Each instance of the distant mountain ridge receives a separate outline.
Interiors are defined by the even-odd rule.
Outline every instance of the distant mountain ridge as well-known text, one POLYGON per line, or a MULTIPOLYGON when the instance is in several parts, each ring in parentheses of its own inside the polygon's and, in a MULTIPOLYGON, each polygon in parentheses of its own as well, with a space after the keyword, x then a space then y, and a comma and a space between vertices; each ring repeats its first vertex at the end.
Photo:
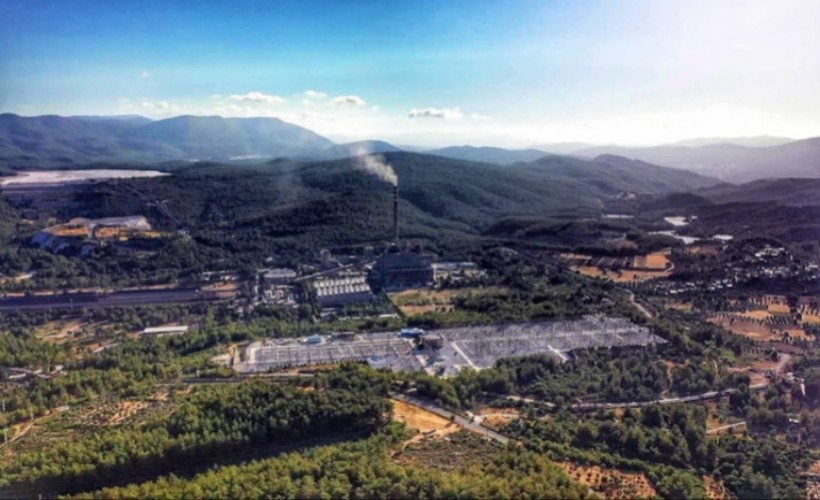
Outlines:
POLYGON ((776 203, 781 205, 798 207, 803 206, 820 206, 820 179, 787 178, 779 179, 763 179, 739 185, 722 184, 697 191, 697 194, 717 203, 747 202, 766 203, 776 203))
POLYGON ((791 142, 795 140, 791 138, 763 135, 759 136, 739 137, 726 137, 696 138, 683 140, 668 144, 670 146, 698 147, 716 144, 728 144, 749 147, 766 147, 782 145, 791 142))
POLYGON ((153 121, 138 117, 63 117, 51 115, 34 117, 23 117, 12 114, 1 114, 0 119, 0 166, 22 167, 45 166, 68 166, 102 161, 141 162, 145 163, 195 159, 226 160, 237 157, 256 156, 270 157, 307 155, 333 146, 331 141, 305 128, 285 122, 277 118, 224 118, 216 116, 181 116, 153 121))
POLYGON ((773 177, 820 178, 820 137, 765 147, 752 147, 729 144, 715 144, 693 147, 671 145, 639 148, 633 148, 614 146, 602 146, 579 150, 575 154, 591 157, 595 157, 603 154, 611 154, 640 160, 659 165, 689 170, 718 177, 729 182, 744 182, 773 177))
POLYGON ((533 161, 551 154, 538 149, 524 149, 520 150, 499 148, 495 147, 477 147, 466 145, 464 146, 455 146, 424 151, 425 154, 429 154, 470 161, 493 163, 501 165, 509 165, 520 162, 528 162, 533 161))

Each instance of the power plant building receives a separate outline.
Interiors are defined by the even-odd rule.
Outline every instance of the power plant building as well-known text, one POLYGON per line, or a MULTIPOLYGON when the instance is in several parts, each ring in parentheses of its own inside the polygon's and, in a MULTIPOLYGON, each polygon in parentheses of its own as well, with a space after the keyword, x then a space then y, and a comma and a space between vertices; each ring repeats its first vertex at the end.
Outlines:
POLYGON ((432 264, 432 256, 428 255, 410 252, 387 252, 378 259, 374 268, 378 280, 385 289, 391 290, 424 286, 432 283, 434 278, 434 272, 432 264))
POLYGON ((365 275, 354 275, 335 278, 325 278, 316 280, 313 284, 319 304, 325 307, 334 307, 357 303, 365 303, 373 300, 373 295, 365 275))

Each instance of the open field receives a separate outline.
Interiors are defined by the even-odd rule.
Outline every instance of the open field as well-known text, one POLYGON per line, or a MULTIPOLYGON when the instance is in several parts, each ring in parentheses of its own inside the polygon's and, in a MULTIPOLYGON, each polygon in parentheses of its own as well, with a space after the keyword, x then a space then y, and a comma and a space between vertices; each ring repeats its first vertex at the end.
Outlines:
POLYGON ((37 338, 42 341, 57 344, 61 344, 66 342, 72 338, 72 335, 82 332, 84 323, 78 319, 70 319, 66 321, 51 321, 42 325, 38 326, 34 329, 34 333, 37 338))
POLYGON ((567 475, 588 487, 608 499, 630 499, 656 497, 657 493, 646 475, 642 473, 592 466, 582 465, 569 462, 558 463, 567 475))
POLYGON ((592 266, 581 266, 572 269, 585 276, 608 279, 616 283, 641 282, 656 279, 663 279, 668 278, 672 273, 668 271, 644 271, 624 270, 618 271, 602 269, 592 266))
POLYGON ((434 439, 415 439, 407 443, 403 450, 395 453, 392 458, 394 462, 406 465, 439 470, 469 469, 475 467, 480 467, 487 464, 491 458, 493 452, 498 449, 496 443, 464 430, 434 439))
POLYGON ((454 302, 457 298, 472 295, 483 295, 504 293, 506 289, 499 287, 488 287, 484 288, 474 287, 473 288, 438 290, 433 290, 425 288, 407 290, 400 292, 389 294, 390 301, 406 316, 410 317, 436 311, 451 311, 454 307, 454 302))
POLYGON ((720 325, 731 332, 760 342, 781 341, 788 337, 794 340, 813 340, 801 327, 775 324, 771 323, 773 316, 766 316, 767 313, 760 311, 752 311, 758 313, 755 317, 749 316, 750 312, 738 313, 721 313, 706 319, 711 323, 720 325))

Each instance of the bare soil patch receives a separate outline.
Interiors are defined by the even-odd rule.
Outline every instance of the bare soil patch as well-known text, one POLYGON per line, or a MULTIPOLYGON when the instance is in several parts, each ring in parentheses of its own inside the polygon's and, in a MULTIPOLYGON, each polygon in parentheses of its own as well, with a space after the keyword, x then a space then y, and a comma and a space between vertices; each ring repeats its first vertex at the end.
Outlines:
POLYGON ((618 271, 602 269, 592 266, 580 266, 572 269, 585 276, 608 279, 616 283, 641 282, 656 279, 664 279, 670 276, 672 272, 664 271, 644 271, 622 270, 618 271))
POLYGON ((423 409, 398 400, 391 400, 393 407, 393 416, 394 420, 403 422, 408 428, 415 429, 426 435, 431 435, 435 434, 439 436, 450 434, 459 430, 460 426, 438 415, 423 409))
POLYGON ((499 429, 503 427, 519 417, 520 413, 518 409, 514 408, 501 408, 485 406, 481 406, 478 413, 482 418, 482 423, 486 426, 490 427, 494 429, 499 429))
POLYGON ((711 500, 724 500, 732 497, 723 484, 722 480, 718 480, 711 476, 705 476, 703 477, 707 498, 711 500))

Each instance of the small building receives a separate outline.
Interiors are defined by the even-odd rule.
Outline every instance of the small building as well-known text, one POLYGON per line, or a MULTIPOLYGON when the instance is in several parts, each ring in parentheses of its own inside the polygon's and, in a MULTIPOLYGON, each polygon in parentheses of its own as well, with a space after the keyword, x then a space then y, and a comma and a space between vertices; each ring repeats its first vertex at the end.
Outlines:
POLYGON ((305 340, 305 343, 308 344, 315 345, 323 343, 324 337, 318 334, 308 336, 305 340))
POLYGON ((353 341, 358 339, 358 336, 356 332, 348 331, 343 332, 337 332, 333 334, 333 339, 341 341, 353 341))
POLYGON ((140 335, 154 335, 158 337, 169 336, 181 335, 188 332, 189 327, 185 325, 181 325, 179 326, 170 326, 152 327, 146 328, 140 332, 140 335))
POLYGON ((264 270, 263 276, 264 283, 270 286, 285 285, 296 279, 297 275, 295 270, 287 268, 277 268, 273 269, 264 270))
POLYGON ((418 339, 425 333, 424 330, 417 328, 405 328, 400 330, 400 336, 405 338, 418 339))
POLYGON ((422 347, 427 349, 436 350, 441 349, 444 344, 444 339, 441 334, 435 333, 424 333, 420 338, 422 347))

